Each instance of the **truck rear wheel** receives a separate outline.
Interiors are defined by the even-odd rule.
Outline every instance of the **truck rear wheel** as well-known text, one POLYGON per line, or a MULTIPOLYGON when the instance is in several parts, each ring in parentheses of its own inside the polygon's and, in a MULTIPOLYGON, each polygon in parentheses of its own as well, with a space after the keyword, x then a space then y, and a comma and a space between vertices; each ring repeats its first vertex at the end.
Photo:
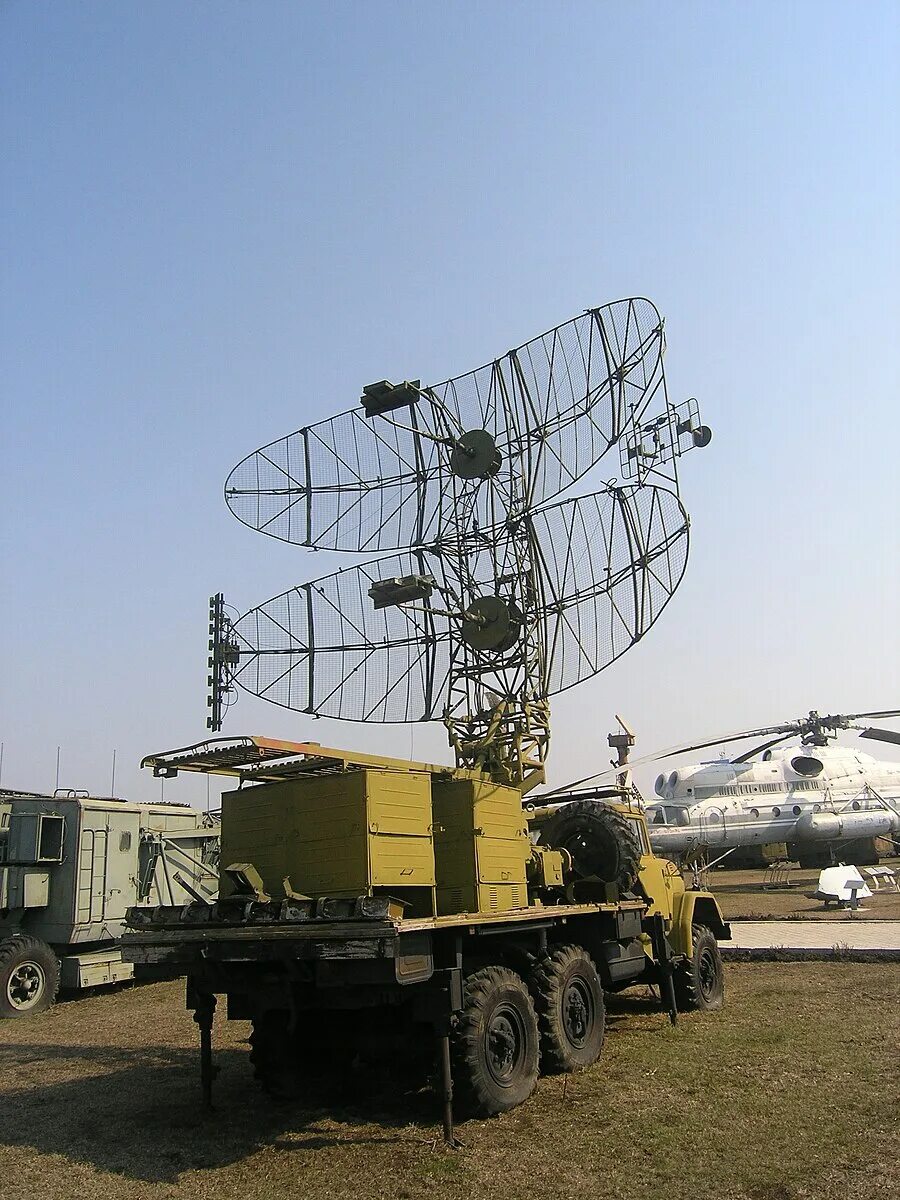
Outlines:
POLYGON ((541 1068, 546 1073, 569 1072, 592 1064, 600 1056, 605 1030, 605 1011, 601 981, 590 957, 581 947, 571 945, 556 948, 536 966, 532 976, 532 986, 541 1040, 541 1068))
POLYGON ((269 1095, 278 1100, 294 1100, 303 1095, 309 1078, 325 1075, 335 1079, 342 1079, 358 1052, 352 1011, 301 1010, 296 1028, 291 1028, 291 1016, 287 1010, 271 1008, 253 1017, 250 1038, 250 1059, 255 1077, 269 1095))
POLYGON ((455 1078, 462 1107, 472 1115, 494 1115, 517 1106, 531 1095, 537 1081, 540 1039, 534 1007, 526 983, 513 971, 504 967, 486 967, 466 977, 464 989, 464 1007, 453 1032, 452 1046, 455 1078))
POLYGON ((250 1059, 253 1069, 254 1076, 266 1092, 275 1099, 284 1100, 294 1099, 299 1095, 302 1083, 293 1038, 289 1025, 289 1012, 281 1010, 267 1010, 253 1018, 250 1039, 250 1059))
POLYGON ((0 1018, 27 1017, 46 1010, 54 1003, 59 984, 60 963, 51 948, 42 940, 20 933, 0 942, 0 1018))
POLYGON ((716 938, 710 929, 703 925, 693 925, 692 930, 692 957, 675 968, 674 981, 677 1005, 680 1011, 707 1011, 721 1008, 724 1001, 724 977, 722 961, 716 938))
POLYGON ((640 860, 640 848, 632 830, 632 823, 608 806, 596 801, 584 800, 568 804, 558 810, 540 830, 540 844, 565 850, 571 855, 575 877, 585 880, 593 879, 616 885, 621 893, 629 891, 637 878, 640 860))

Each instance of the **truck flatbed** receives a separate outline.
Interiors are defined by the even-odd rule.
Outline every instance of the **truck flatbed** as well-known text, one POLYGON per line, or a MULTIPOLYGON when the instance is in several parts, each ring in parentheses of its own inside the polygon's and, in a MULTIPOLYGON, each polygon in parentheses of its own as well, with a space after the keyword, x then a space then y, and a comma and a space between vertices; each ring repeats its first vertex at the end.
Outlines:
POLYGON ((327 958, 400 958, 405 944, 412 938, 421 947, 424 935, 457 933, 472 937, 509 933, 524 927, 531 933, 582 918, 595 918, 602 914, 616 924, 620 936, 635 936, 647 907, 644 901, 620 901, 538 906, 489 914, 466 914, 413 918, 385 916, 338 920, 325 919, 248 921, 216 920, 209 905, 206 920, 196 920, 198 906, 171 907, 146 914, 133 914, 133 919, 153 921, 152 929, 132 928, 125 940, 125 960, 146 965, 249 957, 257 961, 266 957, 327 958))

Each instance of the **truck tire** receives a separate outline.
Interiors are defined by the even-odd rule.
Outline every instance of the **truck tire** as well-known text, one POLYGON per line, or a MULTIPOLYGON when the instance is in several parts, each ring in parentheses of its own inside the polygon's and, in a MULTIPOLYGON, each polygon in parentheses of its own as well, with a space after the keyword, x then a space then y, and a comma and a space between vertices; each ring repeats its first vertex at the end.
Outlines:
POLYGON ((459 1014, 452 1036, 454 1078, 461 1109, 471 1115, 490 1116, 515 1108, 531 1095, 538 1077, 540 1039, 535 1011, 527 986, 520 976, 508 968, 493 966, 473 972, 465 979, 463 1011, 459 1014))
POLYGON ((675 968, 674 977, 676 1000, 679 1011, 707 1011, 721 1008, 724 1002, 724 976, 721 956, 715 936, 707 926, 697 924, 692 926, 692 954, 690 959, 686 960, 675 968))
POLYGON ((290 1029, 288 1012, 281 1010, 268 1010, 252 1018, 250 1040, 250 1056, 254 1077, 261 1085, 264 1091, 274 1099, 281 1100, 297 1099, 301 1091, 302 1081, 293 1038, 290 1029))
POLYGON ((570 1072, 590 1065, 596 1061, 601 1052, 605 1029, 605 1009, 601 981, 590 957, 582 947, 569 945, 555 948, 535 967, 531 981, 541 1040, 541 1067, 544 1073, 570 1072))
POLYGON ((273 1099, 289 1101, 297 1099, 306 1093, 308 1080, 326 1075, 334 1079, 343 1078, 357 1054, 356 1040, 348 1026, 349 1013, 343 1011, 329 1012, 306 1010, 300 1015, 300 1025, 291 1030, 290 1014, 287 1010, 271 1009, 252 1018, 250 1040, 250 1058, 255 1078, 273 1099))
POLYGON ((60 965, 52 949, 44 942, 27 934, 17 934, 0 942, 0 1018, 24 1018, 46 1010, 53 1004, 59 987, 60 965))
POLYGON ((637 877, 640 859, 640 847, 632 831, 630 822, 612 808, 596 801, 584 800, 573 802, 559 809, 541 829, 539 841, 542 845, 565 849, 571 856, 576 877, 583 880, 594 879, 617 886, 621 894, 630 891, 637 877))

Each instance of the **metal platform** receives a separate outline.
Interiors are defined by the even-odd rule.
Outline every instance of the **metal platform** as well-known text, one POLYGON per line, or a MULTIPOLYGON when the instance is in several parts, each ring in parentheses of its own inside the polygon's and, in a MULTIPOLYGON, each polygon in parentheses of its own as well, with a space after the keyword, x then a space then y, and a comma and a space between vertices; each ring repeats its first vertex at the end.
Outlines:
POLYGON ((181 771, 226 775, 245 781, 280 781, 300 776, 336 773, 365 767, 406 773, 418 772, 442 776, 481 778, 480 772, 463 771, 445 764, 429 764, 325 747, 315 742, 299 743, 249 735, 236 738, 211 738, 193 745, 149 755, 142 760, 141 768, 151 768, 155 777, 173 778, 181 771))

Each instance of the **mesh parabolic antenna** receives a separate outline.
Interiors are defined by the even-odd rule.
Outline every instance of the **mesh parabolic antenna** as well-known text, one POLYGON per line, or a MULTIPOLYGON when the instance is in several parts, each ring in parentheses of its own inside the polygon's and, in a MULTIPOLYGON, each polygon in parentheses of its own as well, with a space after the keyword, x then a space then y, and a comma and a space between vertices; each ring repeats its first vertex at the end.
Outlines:
POLYGON ((663 370, 664 324, 650 301, 630 298, 591 310, 474 371, 434 386, 382 381, 364 389, 361 406, 271 442, 239 463, 226 481, 226 501, 239 520, 259 531, 297 545, 377 556, 291 589, 231 620, 219 595, 211 606, 210 727, 216 731, 237 687, 293 710, 357 721, 398 722, 444 720, 459 763, 528 790, 541 781, 549 739, 549 697, 600 672, 644 635, 677 588, 687 563, 689 520, 679 497, 677 463, 684 451, 710 441, 694 399, 676 407, 668 401, 663 370), (566 492, 616 446, 620 476, 591 494, 565 498, 566 492))

